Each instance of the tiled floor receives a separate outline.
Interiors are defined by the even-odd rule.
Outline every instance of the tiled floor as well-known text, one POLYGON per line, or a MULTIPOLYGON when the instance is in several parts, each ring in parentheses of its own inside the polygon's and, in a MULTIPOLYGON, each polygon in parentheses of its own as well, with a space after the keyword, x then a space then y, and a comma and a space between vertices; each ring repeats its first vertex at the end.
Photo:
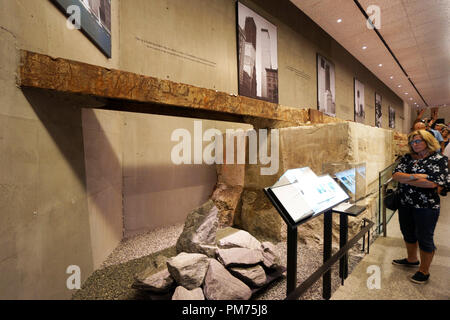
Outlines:
POLYGON ((370 246, 370 254, 365 256, 342 286, 333 294, 332 300, 446 300, 450 300, 450 195, 441 199, 441 210, 435 233, 434 241, 437 248, 430 270, 430 281, 424 285, 413 284, 408 278, 417 270, 392 265, 392 260, 406 257, 406 251, 402 236, 400 232, 397 213, 393 216, 388 225, 386 238, 381 236, 370 246), (378 269, 380 277, 378 283, 376 278, 378 269))

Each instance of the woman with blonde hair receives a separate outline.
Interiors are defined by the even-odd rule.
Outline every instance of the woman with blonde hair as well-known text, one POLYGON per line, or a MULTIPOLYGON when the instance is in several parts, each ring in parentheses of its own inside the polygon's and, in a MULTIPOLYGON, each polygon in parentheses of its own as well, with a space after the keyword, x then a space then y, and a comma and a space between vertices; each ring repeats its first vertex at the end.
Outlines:
POLYGON ((430 275, 429 270, 436 247, 433 240, 434 231, 440 212, 440 202, 439 191, 450 185, 450 181, 448 165, 448 158, 437 152, 441 146, 432 134, 425 130, 415 130, 408 135, 410 153, 403 156, 393 172, 393 179, 399 182, 400 205, 399 212, 400 227, 405 243, 407 251, 407 258, 397 260, 393 260, 393 264, 410 267, 419 267, 418 271, 409 279, 415 283, 423 284, 427 282, 430 275), (417 251, 418 247, 420 254, 420 263, 418 260, 417 251))

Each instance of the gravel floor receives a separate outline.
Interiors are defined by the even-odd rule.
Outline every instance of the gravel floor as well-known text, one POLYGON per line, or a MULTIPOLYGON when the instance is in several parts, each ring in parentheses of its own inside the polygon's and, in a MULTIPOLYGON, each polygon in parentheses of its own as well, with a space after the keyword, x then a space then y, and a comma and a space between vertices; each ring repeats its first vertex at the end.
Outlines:
MULTIPOLYGON (((297 250, 297 286, 299 285, 318 269, 323 263, 323 250, 322 245, 309 245, 299 244, 297 250)), ((268 287, 268 289, 261 294, 254 296, 253 299, 258 300, 281 300, 286 298, 286 280, 285 276, 282 280, 275 282, 268 287)), ((319 278, 298 300, 323 300, 322 295, 322 278, 319 278)), ((348 269, 349 275, 363 257, 359 250, 359 246, 358 245, 349 252, 348 269)), ((339 265, 337 262, 332 268, 331 282, 332 286, 332 293, 341 285, 341 281, 339 277, 339 265)), ((287 244, 285 243, 278 243, 277 248, 284 266, 286 265, 287 251, 287 244)), ((333 247, 332 254, 334 254, 338 249, 333 247)))
POLYGON ((114 250, 102 264, 99 269, 114 265, 127 262, 134 259, 140 258, 165 249, 175 245, 176 242, 183 229, 184 223, 180 223, 169 227, 156 229, 146 233, 141 234, 122 240, 118 247, 114 250))
MULTIPOLYGON (((135 275, 151 265, 156 271, 165 268, 165 257, 171 257, 176 255, 175 244, 183 229, 183 223, 167 228, 163 228, 122 240, 120 244, 98 269, 85 281, 81 289, 74 292, 73 299, 105 300, 116 299, 122 300, 133 299, 149 299, 149 297, 142 294, 137 290, 131 288, 135 275)), ((322 265, 322 246, 318 244, 314 245, 299 244, 297 251, 298 255, 297 268, 297 279, 298 285, 306 279, 318 268, 322 265)), ((283 300, 286 296, 286 277, 284 276, 271 284, 263 291, 252 297, 256 300, 283 300)), ((299 300, 322 300, 322 279, 320 278, 301 296, 299 300)), ((349 275, 363 256, 358 243, 349 253, 349 275)), ((339 266, 337 262, 332 269, 332 294, 340 285, 339 266)), ((286 266, 287 248, 286 241, 275 244, 283 265, 286 266)), ((338 250, 334 246, 333 253, 338 250)))

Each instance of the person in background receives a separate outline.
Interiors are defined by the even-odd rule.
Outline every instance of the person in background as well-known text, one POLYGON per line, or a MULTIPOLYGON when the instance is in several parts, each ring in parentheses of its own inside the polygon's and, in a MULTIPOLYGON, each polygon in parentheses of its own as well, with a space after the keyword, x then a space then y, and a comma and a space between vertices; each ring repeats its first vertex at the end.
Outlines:
POLYGON ((443 137, 444 141, 443 141, 444 143, 443 150, 448 146, 449 142, 449 127, 445 126, 444 128, 443 126, 441 133, 443 137))
POLYGON ((434 129, 437 130, 442 133, 442 129, 447 126, 443 123, 435 123, 434 125, 434 129))
MULTIPOLYGON (((431 116, 430 120, 426 118, 422 120, 422 118, 424 114, 427 109, 422 109, 417 111, 417 116, 414 122, 412 131, 413 130, 419 130, 424 128, 429 131, 433 133, 433 134, 440 144, 443 140, 441 133, 437 130, 435 130, 433 125, 434 125, 437 120, 439 107, 434 107, 430 109, 431 116), (425 124, 425 128, 420 125, 420 127, 416 127, 417 124, 421 123, 421 122, 425 124)), ((440 149, 443 150, 443 148, 440 149)))
POLYGON ((436 249, 433 239, 434 232, 440 212, 440 200, 439 193, 450 186, 450 180, 448 164, 448 158, 436 152, 439 146, 432 134, 425 130, 415 130, 408 135, 408 142, 410 153, 403 156, 393 172, 393 180, 399 181, 400 206, 398 212, 400 225, 407 251, 407 258, 391 261, 395 265, 420 268, 410 279, 414 283, 423 284, 427 282, 430 276, 429 270, 436 249), (420 263, 417 254, 418 248, 420 253, 420 263))
MULTIPOLYGON (((443 155, 448 157, 450 160, 450 145, 449 142, 443 152, 443 155)), ((450 166, 450 163, 449 164, 450 166)))

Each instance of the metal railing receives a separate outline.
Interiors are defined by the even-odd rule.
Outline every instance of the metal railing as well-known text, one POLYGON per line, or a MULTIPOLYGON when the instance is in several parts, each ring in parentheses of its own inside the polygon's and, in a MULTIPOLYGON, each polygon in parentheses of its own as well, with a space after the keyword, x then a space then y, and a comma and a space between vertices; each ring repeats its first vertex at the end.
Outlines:
POLYGON ((386 191, 388 187, 391 183, 396 184, 397 182, 393 180, 392 176, 392 172, 395 167, 398 163, 398 160, 379 172, 379 192, 378 215, 378 225, 376 229, 380 235, 382 231, 384 237, 388 236, 387 235, 387 224, 394 214, 395 212, 394 210, 388 217, 387 210, 388 210, 384 204, 384 199, 386 195, 386 191))
MULTIPOLYGON (((364 238, 366 233, 370 234, 370 230, 374 223, 366 218, 363 218, 364 224, 365 224, 363 228, 361 228, 360 232, 351 239, 343 246, 340 249, 340 250, 330 257, 326 258, 322 266, 319 268, 303 282, 300 286, 292 288, 292 290, 288 290, 287 296, 284 300, 296 300, 304 293, 318 280, 323 276, 324 281, 323 286, 323 297, 328 300, 331 296, 331 275, 330 270, 335 263, 340 260, 347 255, 349 250, 362 238, 364 238)), ((331 234, 331 213, 330 216, 329 227, 329 231, 331 234)), ((328 248, 331 254, 331 242, 328 248)), ((343 277, 347 277, 347 274, 344 274, 343 277)), ((368 251, 369 249, 369 243, 368 245, 368 251)), ((325 246, 325 239, 324 244, 325 246)))
POLYGON ((382 216, 382 224, 383 236, 386 237, 387 235, 387 216, 386 211, 387 209, 385 205, 384 204, 384 199, 386 195, 387 186, 393 181, 392 177, 382 185, 381 195, 380 198, 381 198, 382 210, 381 208, 382 213, 381 218, 382 216))

